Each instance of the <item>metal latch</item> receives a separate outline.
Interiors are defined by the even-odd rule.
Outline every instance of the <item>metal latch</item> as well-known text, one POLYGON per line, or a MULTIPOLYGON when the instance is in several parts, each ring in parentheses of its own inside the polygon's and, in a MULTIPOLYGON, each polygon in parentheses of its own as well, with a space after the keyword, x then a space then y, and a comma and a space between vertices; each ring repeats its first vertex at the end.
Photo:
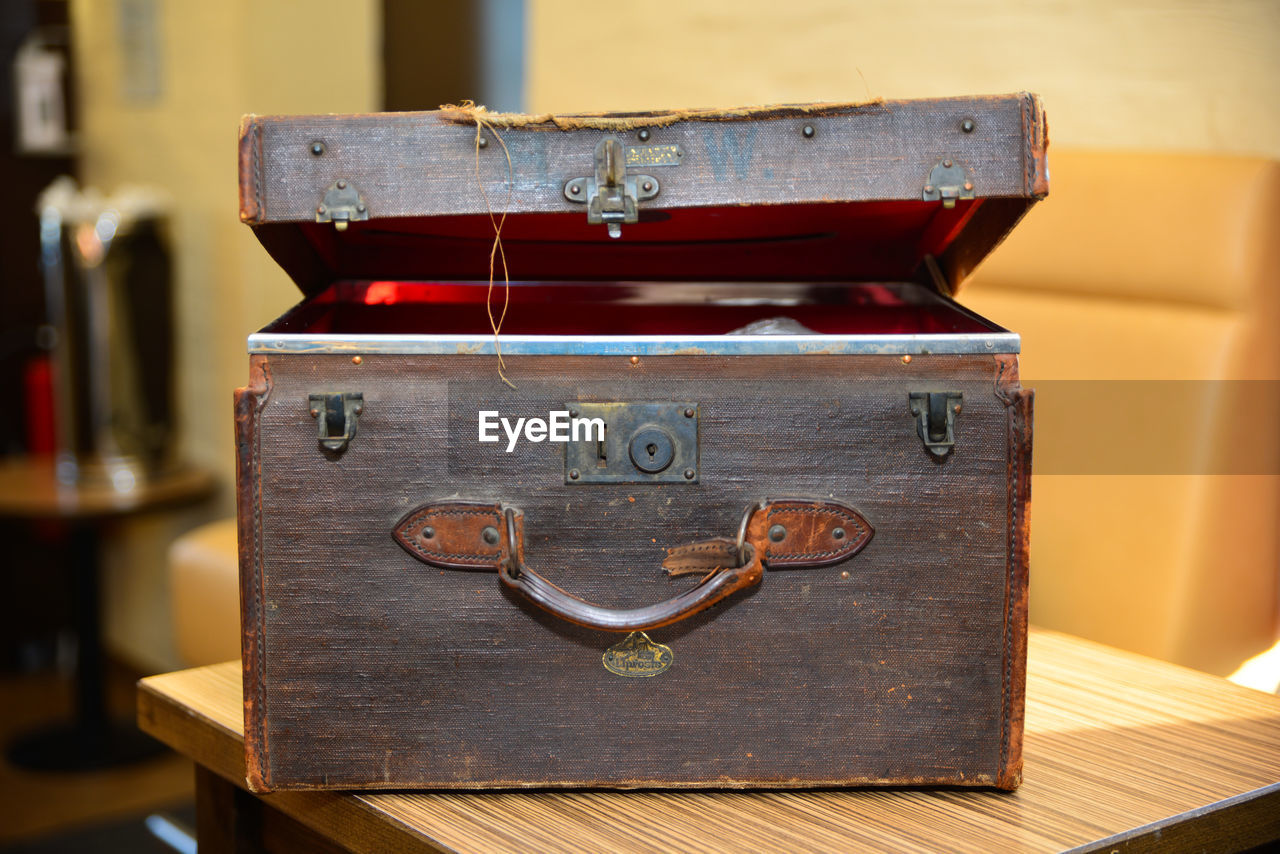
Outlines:
POLYGON ((339 179, 327 188, 321 204, 316 208, 316 222, 333 222, 337 231, 345 231, 349 222, 369 220, 369 216, 366 204, 357 189, 345 179, 339 179))
POLYGON ((610 483, 695 483, 699 482, 698 403, 692 402, 579 402, 568 403, 570 441, 565 445, 564 480, 566 485, 610 483))
POLYGON ((318 438, 320 446, 326 450, 336 453, 343 453, 356 434, 358 417, 363 411, 363 393, 313 394, 309 396, 310 409, 309 414, 318 420, 318 438))
POLYGON ((594 153, 595 176, 571 179, 564 185, 564 195, 569 201, 588 204, 587 221, 591 224, 606 224, 610 238, 618 238, 621 234, 621 224, 638 222, 638 203, 655 197, 661 189, 658 180, 650 175, 628 175, 626 171, 626 154, 622 145, 616 137, 608 136, 597 145, 594 153))
POLYGON ((956 199, 974 199, 974 185, 966 176, 964 169, 956 164, 950 159, 946 159, 932 167, 923 191, 923 201, 936 201, 941 200, 945 208, 954 208, 956 199))
POLYGON ((963 396, 961 392, 909 392, 910 412, 916 416, 918 434, 927 450, 936 457, 944 457, 955 447, 954 428, 956 416, 961 412, 963 396))

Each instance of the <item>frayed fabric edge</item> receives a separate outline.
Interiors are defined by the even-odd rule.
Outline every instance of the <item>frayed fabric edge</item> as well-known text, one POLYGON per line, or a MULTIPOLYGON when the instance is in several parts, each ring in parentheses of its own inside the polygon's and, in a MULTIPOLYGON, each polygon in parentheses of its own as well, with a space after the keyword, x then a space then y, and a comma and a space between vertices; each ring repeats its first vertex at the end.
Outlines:
POLYGON ((439 115, 443 120, 457 124, 474 125, 479 122, 498 128, 541 127, 547 129, 554 128, 565 131, 588 129, 611 131, 625 131, 642 128, 663 127, 686 121, 730 121, 750 119, 796 117, 810 115, 823 115, 884 104, 884 99, 878 97, 858 102, 838 102, 795 105, 768 105, 726 109, 714 108, 686 109, 628 114, 530 114, 490 112, 486 107, 469 102, 458 105, 441 105, 439 115))

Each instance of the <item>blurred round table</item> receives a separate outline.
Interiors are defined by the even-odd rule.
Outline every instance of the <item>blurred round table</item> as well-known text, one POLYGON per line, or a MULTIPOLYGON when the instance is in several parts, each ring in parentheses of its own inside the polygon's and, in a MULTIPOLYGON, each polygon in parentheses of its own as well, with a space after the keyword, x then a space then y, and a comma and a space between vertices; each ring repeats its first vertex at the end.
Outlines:
POLYGON ((52 457, 19 457, 0 460, 0 518, 60 523, 65 528, 70 554, 72 612, 77 638, 77 657, 74 678, 75 704, 73 720, 23 736, 11 743, 6 753, 13 765, 31 769, 71 771, 113 766, 150 756, 162 750, 163 746, 138 731, 131 721, 113 721, 107 714, 104 673, 105 669, 100 614, 100 545, 103 531, 110 523, 147 513, 169 510, 205 500, 214 492, 214 477, 206 470, 181 466, 129 484, 124 490, 108 482, 93 480, 68 485, 57 480, 52 457))

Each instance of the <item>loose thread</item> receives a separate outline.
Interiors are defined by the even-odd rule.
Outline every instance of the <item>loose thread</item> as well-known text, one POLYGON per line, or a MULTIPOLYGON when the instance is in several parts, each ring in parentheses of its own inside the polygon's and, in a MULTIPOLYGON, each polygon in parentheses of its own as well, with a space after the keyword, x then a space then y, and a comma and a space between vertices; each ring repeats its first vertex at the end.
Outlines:
POLYGON ((470 109, 476 125, 475 150, 475 177, 496 235, 489 255, 489 278, 486 299, 486 309, 493 333, 498 365, 498 373, 501 381, 513 389, 517 388, 505 375, 505 362, 501 353, 500 330, 508 310, 510 286, 509 273, 501 240, 501 233, 512 199, 514 180, 513 165, 509 150, 498 131, 480 116, 484 107, 476 108, 473 102, 464 102, 463 109, 470 109), (488 195, 481 177, 480 164, 480 148, 485 128, 491 133, 501 146, 505 154, 508 167, 507 198, 500 216, 495 217, 488 195), (492 295, 495 279, 495 259, 500 259, 504 276, 504 300, 501 313, 495 322, 492 307, 492 295))

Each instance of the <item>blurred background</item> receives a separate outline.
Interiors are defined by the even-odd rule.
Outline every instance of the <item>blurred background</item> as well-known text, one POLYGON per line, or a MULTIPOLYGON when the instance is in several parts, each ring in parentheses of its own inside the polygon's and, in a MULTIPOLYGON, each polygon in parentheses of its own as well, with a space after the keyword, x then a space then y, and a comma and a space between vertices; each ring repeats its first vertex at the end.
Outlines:
MULTIPOLYGON (((484 0, 475 3, 402 0, 3 0, 0 5, 0 167, 7 198, 0 235, 0 378, 19 399, 20 417, 0 418, 0 456, 27 473, 0 483, 6 554, 0 579, 0 736, 10 743, 32 727, 71 715, 88 664, 105 672, 108 705, 127 716, 134 677, 237 656, 234 532, 224 521, 234 514, 231 390, 247 380, 245 338, 298 301, 299 293, 238 220, 236 132, 242 114, 424 110, 468 99, 505 111, 561 112, 925 97, 1031 90, 1043 96, 1050 122, 1051 194, 962 289, 959 300, 1023 336, 1023 384, 1040 387, 1031 567, 1032 622, 1224 676, 1275 644, 1280 597, 1280 477, 1273 461, 1223 465, 1217 453, 1241 435, 1276 437, 1280 343, 1280 5, 1270 0, 1084 0, 1080 2, 745 0, 668 4, 653 14, 587 0, 484 0), (29 461, 52 458, 56 390, 49 379, 59 351, 41 246, 87 276, 103 252, 138 260, 120 276, 152 294, 131 316, 134 379, 162 376, 164 389, 149 393, 169 491, 94 510, 39 509, 29 461), (1178 454, 1149 466, 1083 465, 1107 435, 1081 430, 1071 403, 1072 383, 1135 380, 1179 384, 1166 405, 1117 397, 1111 429, 1159 436, 1172 419, 1183 425, 1178 454), (83 646, 88 596, 101 608, 101 650, 83 646), (61 174, 100 195, 72 191, 61 201, 40 194, 61 174)), ((0 842, 35 846, 50 838, 106 839, 103 823, 190 798, 190 767, 172 758, 103 771, 0 770, 0 842)), ((1262 674, 1256 686, 1275 690, 1276 675, 1262 674)))

